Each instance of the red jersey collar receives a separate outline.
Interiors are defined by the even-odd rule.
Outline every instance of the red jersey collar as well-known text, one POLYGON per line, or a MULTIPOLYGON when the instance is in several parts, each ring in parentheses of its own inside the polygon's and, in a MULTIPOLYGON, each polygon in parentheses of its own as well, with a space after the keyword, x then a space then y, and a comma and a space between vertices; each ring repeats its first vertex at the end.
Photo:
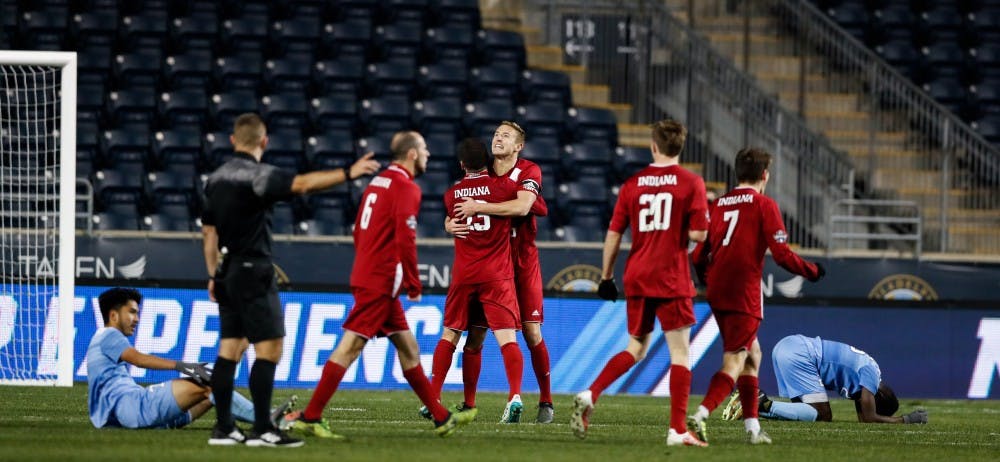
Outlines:
POLYGON ((396 162, 392 162, 387 170, 397 171, 402 173, 412 180, 414 177, 406 168, 396 162))

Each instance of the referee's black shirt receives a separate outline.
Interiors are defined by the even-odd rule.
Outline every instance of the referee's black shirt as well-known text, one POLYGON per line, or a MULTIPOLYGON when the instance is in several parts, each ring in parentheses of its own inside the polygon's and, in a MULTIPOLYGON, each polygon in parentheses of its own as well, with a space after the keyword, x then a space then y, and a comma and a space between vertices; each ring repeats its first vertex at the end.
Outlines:
POLYGON ((267 164, 258 163, 250 154, 237 151, 233 157, 210 175, 205 185, 206 201, 202 217, 202 224, 216 226, 220 248, 226 247, 229 256, 256 257, 270 257, 272 244, 271 229, 272 206, 275 202, 290 199, 293 195, 291 188, 295 173, 267 164))

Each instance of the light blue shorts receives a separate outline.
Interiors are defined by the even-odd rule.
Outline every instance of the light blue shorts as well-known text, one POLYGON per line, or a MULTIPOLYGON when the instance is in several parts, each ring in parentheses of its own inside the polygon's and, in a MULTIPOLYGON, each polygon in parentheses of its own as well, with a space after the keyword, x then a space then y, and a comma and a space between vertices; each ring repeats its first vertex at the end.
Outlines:
POLYGON ((811 338, 801 335, 792 335, 784 338, 777 343, 773 349, 771 355, 778 388, 779 396, 787 398, 801 398, 804 403, 828 402, 827 394, 819 373, 819 363, 821 359, 821 345, 817 345, 817 339, 811 338))
POLYGON ((180 428, 190 423, 192 419, 189 412, 181 410, 172 393, 172 381, 168 381, 151 385, 145 388, 135 388, 123 394, 117 401, 109 422, 109 427, 114 421, 121 427, 136 429, 149 428, 180 428))

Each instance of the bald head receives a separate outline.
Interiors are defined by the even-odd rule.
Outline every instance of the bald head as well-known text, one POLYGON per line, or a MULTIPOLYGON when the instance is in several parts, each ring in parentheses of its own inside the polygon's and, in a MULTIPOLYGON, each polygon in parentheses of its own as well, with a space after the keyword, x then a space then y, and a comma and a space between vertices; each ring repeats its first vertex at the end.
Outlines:
POLYGON ((422 137, 417 131, 402 131, 396 133, 391 140, 390 147, 394 161, 402 161, 406 159, 407 153, 411 150, 419 150, 422 144, 422 137))

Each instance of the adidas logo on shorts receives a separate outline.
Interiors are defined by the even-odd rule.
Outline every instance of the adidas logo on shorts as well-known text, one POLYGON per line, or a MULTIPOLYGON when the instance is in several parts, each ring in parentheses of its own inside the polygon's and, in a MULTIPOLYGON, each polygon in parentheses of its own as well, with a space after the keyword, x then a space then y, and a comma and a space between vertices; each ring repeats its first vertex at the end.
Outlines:
POLYGON ((539 316, 540 314, 538 310, 534 310, 532 313, 532 316, 539 316))

